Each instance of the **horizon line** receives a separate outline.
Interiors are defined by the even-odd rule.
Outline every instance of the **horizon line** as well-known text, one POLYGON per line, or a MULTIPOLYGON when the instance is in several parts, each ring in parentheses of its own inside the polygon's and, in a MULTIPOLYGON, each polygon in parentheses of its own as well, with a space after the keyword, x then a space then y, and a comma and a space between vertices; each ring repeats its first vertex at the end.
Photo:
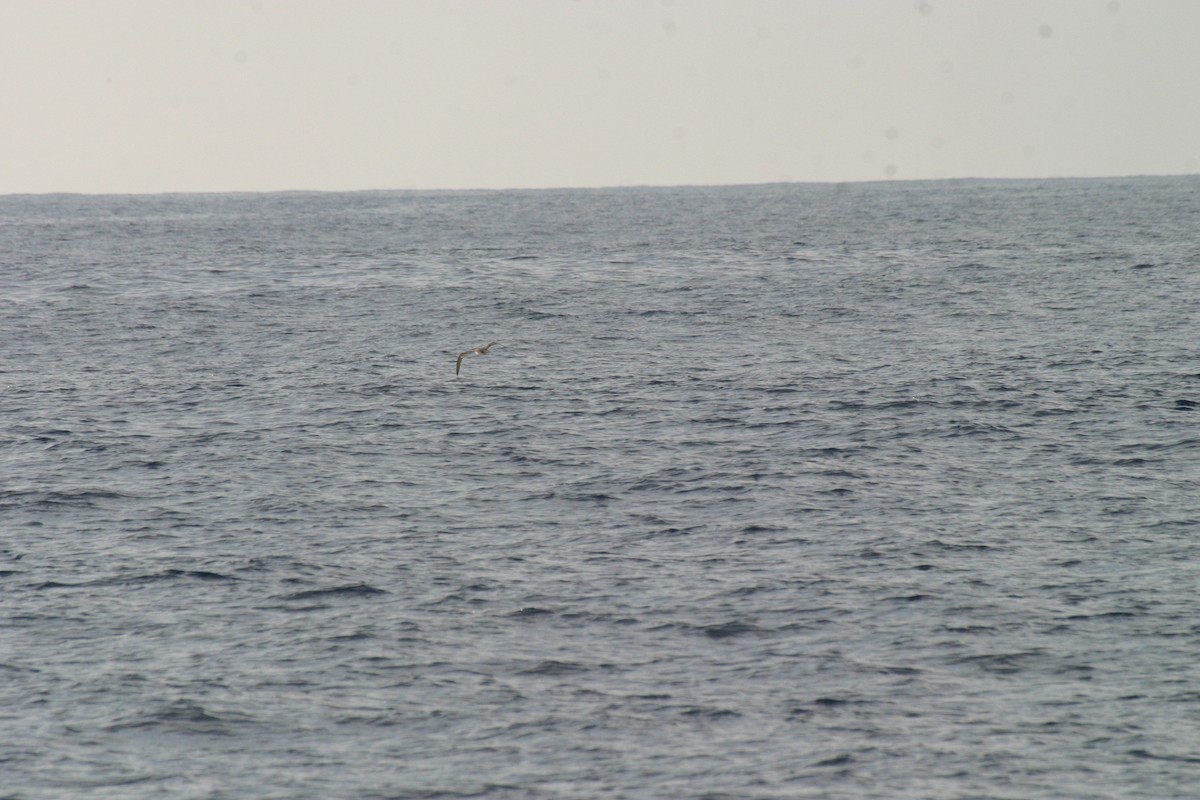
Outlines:
POLYGON ((218 195, 299 194, 473 193, 550 192, 573 191, 616 191, 623 190, 740 188, 778 186, 825 186, 920 183, 1001 182, 1036 181, 1093 181, 1199 177, 1200 173, 1140 173, 1105 175, 1000 176, 996 177, 982 176, 824 180, 787 180, 716 183, 563 185, 559 186, 451 187, 413 187, 334 189, 303 188, 271 189, 113 191, 109 192, 58 190, 0 193, 2 198, 37 197, 132 197, 218 195))

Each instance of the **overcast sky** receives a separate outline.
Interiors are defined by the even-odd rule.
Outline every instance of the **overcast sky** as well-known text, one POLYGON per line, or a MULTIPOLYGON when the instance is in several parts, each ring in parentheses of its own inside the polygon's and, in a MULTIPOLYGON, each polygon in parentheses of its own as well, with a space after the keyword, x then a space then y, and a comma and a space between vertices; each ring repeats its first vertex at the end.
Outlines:
POLYGON ((1 193, 453 188, 708 184, 976 177, 1032 177, 1194 173, 1200 171, 1200 1, 1175 0, 0 0, 1 193))

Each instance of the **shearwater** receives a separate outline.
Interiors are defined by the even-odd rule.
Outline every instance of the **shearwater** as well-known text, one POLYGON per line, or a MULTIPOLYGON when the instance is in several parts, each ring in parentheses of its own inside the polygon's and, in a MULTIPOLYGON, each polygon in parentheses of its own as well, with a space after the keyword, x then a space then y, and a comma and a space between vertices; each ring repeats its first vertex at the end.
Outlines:
POLYGON ((456 376, 459 374, 462 362, 464 358, 470 355, 488 355, 491 347, 498 343, 493 341, 484 346, 479 347, 460 353, 456 362, 456 376))

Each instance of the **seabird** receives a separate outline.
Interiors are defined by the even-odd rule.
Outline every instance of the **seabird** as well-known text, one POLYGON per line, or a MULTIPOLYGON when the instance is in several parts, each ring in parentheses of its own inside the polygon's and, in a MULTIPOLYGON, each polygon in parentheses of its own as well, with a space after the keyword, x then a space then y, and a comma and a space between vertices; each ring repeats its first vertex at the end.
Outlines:
POLYGON ((469 350, 459 354, 456 364, 456 376, 459 374, 462 362, 465 357, 472 355, 488 355, 491 347, 498 342, 491 342, 486 345, 469 350))

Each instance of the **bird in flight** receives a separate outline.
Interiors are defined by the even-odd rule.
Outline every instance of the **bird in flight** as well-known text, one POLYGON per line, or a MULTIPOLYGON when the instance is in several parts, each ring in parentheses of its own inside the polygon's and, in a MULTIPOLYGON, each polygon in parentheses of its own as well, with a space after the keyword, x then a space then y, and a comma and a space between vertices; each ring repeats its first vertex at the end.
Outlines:
POLYGON ((456 376, 459 374, 463 360, 468 356, 473 355, 488 355, 491 347, 498 342, 491 342, 486 345, 463 352, 458 356, 456 364, 456 376))

